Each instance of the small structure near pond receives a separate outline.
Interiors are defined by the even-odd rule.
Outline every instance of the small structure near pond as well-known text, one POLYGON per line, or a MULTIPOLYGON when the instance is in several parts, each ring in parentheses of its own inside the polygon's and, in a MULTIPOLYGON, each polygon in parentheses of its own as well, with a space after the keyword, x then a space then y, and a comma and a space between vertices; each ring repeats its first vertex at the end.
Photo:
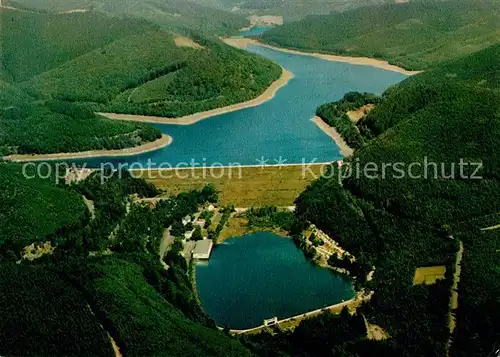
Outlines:
POLYGON ((263 325, 266 327, 269 327, 274 326, 278 324, 278 318, 276 317, 275 317, 268 319, 264 319, 263 325))

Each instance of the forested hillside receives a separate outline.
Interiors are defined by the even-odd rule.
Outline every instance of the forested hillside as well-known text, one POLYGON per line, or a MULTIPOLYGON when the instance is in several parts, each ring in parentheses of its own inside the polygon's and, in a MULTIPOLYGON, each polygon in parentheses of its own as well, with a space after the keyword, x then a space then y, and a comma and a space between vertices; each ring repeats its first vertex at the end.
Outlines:
POLYGON ((192 39, 174 34, 144 20, 109 16, 96 12, 61 14, 0 9, 2 79, 0 83, 0 122, 4 130, 0 133, 0 154, 31 154, 119 149, 136 146, 159 139, 161 132, 149 126, 115 121, 93 115, 91 111, 109 111, 177 117, 253 99, 263 92, 281 73, 280 67, 264 59, 189 32, 192 39))
POLYGON ((12 85, 7 82, 0 80, 0 108, 10 107, 22 104, 28 102, 32 100, 29 96, 20 89, 12 85))
MULTIPOLYGON (((35 178, 27 181, 20 164, 0 163, 0 198, 2 202, 2 207, 0 214, 3 223, 0 227, 0 250, 3 256, 16 257, 22 247, 26 246, 33 242, 43 242, 53 239, 64 239, 65 230, 78 229, 88 221, 88 213, 80 195, 63 190, 55 185, 55 175, 47 179, 35 178)), ((36 171, 33 169, 25 171, 28 176, 36 176, 36 171)), ((42 174, 47 174, 48 170, 42 174)))
POLYGON ((452 355, 457 357, 468 356, 483 356, 493 353, 498 347, 500 339, 499 327, 500 311, 499 305, 500 287, 500 229, 484 229, 497 226, 500 221, 500 215, 495 214, 475 220, 463 226, 459 234, 464 243, 464 256, 462 264, 462 276, 459 288, 461 292, 457 314, 459 317, 452 350, 452 355), (481 336, 476 338, 471 336, 481 336))
POLYGON ((156 128, 140 123, 114 121, 95 115, 92 109, 87 106, 58 101, 52 101, 44 105, 21 104, 18 106, 0 110, 0 124, 2 128, 0 132, 0 155, 23 154, 44 154, 66 152, 74 152, 94 150, 112 150, 132 147, 151 142, 161 137, 161 132, 156 128))
POLYGON ((285 22, 298 20, 312 14, 328 14, 328 13, 345 11, 363 6, 388 3, 394 3, 394 0, 289 0, 289 1, 275 0, 193 0, 197 3, 227 10, 240 14, 249 15, 259 15, 263 16, 268 15, 283 16, 285 22))
POLYGON ((47 180, 23 178, 21 165, 4 163, 0 165, 0 181, 3 205, 0 214, 3 222, 1 235, 0 258, 0 281, 5 292, 0 299, 1 330, 0 337, 0 354, 16 356, 115 356, 112 345, 124 356, 252 356, 238 341, 220 333, 214 323, 201 309, 193 291, 185 259, 181 256, 182 244, 178 238, 164 257, 160 256, 159 247, 165 229, 185 216, 198 211, 200 206, 217 201, 217 193, 210 187, 181 194, 159 204, 156 208, 130 202, 131 195, 138 197, 158 195, 158 191, 145 181, 132 178, 127 172, 95 173, 85 180, 72 186, 56 185, 53 176, 47 180), (94 211, 91 215, 83 203, 82 194, 94 202, 94 211), (27 250, 21 248, 32 242, 36 243, 27 250), (40 243, 50 241, 50 250, 40 243))
POLYGON ((424 0, 407 3, 366 7, 342 13, 335 13, 330 15, 314 16, 267 31, 263 36, 263 40, 267 43, 294 49, 354 56, 363 56, 379 58, 408 69, 417 70, 431 68, 446 60, 469 54, 499 42, 500 34, 500 5, 494 1, 475 1, 471 0, 443 1, 424 0))
POLYGON ((151 0, 147 1, 133 0, 103 0, 99 1, 79 0, 4 0, 4 4, 23 9, 41 12, 69 12, 73 10, 89 10, 106 14, 111 16, 140 18, 168 29, 179 31, 192 30, 206 34, 227 35, 237 32, 241 28, 249 24, 248 20, 243 16, 231 12, 209 7, 202 3, 178 0, 151 0))
POLYGON ((2 63, 6 73, 15 83, 27 80, 37 74, 47 71, 88 52, 106 45, 120 38, 154 29, 154 26, 138 21, 125 21, 97 13, 61 14, 40 13, 40 14, 4 9, 0 9, 0 23, 2 23, 2 30, 0 34, 2 63))
POLYGON ((498 224, 499 201, 500 187, 496 149, 500 139, 500 117, 497 104, 500 100, 497 77, 500 60, 498 48, 490 48, 481 53, 441 66, 433 71, 415 76, 385 93, 377 107, 368 116, 373 128, 380 128, 375 139, 369 141, 350 158, 345 166, 329 179, 323 178, 311 185, 297 200, 297 218, 313 223, 336 238, 344 248, 376 267, 374 279, 367 285, 375 290, 374 299, 364 311, 366 317, 386 330, 389 335, 390 356, 444 356, 448 337, 448 316, 451 280, 459 238, 465 245, 457 315, 457 329, 452 340, 452 353, 457 356, 478 356, 491 354, 500 337, 499 315, 500 301, 496 298, 498 283, 498 261, 495 257, 498 241, 496 233, 479 232, 481 228, 498 224), (446 280, 430 286, 411 284, 417 266, 446 266, 446 280))
POLYGON ((21 85, 24 90, 35 97, 98 103, 97 110, 176 117, 207 110, 255 98, 280 76, 281 70, 279 66, 267 60, 230 47, 216 41, 196 37, 202 48, 177 47, 174 41, 174 36, 161 30, 157 30, 127 37, 66 63, 58 68, 44 73, 21 85))
POLYGON ((108 335, 99 324, 84 298, 80 295, 79 291, 62 279, 55 273, 47 269, 2 262, 0 266, 0 283, 3 288, 3 292, 0 298, 0 339, 2 343, 0 350, 3 355, 16 356, 97 356, 110 357, 115 356, 108 335))
POLYGON ((446 62, 435 68, 410 78, 391 88, 384 95, 384 99, 379 105, 357 124, 365 127, 375 135, 378 135, 401 121, 409 118, 416 112, 427 105, 453 99, 457 92, 463 92, 469 90, 465 87, 472 87, 472 89, 488 89, 496 90, 500 89, 500 72, 498 66, 498 60, 500 56, 500 45, 495 45, 468 56, 446 62))

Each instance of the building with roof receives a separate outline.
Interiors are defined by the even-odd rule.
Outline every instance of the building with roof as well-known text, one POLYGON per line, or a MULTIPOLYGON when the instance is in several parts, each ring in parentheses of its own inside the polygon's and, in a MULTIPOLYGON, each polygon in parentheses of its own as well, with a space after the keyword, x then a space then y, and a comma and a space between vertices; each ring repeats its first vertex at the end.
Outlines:
POLYGON ((264 319, 263 325, 266 327, 274 326, 278 324, 278 320, 277 317, 275 317, 268 319, 264 319))
POLYGON ((193 235, 194 231, 194 229, 189 231, 186 231, 184 234, 185 239, 191 239, 193 235))
POLYGON ((195 247, 192 252, 192 255, 193 259, 206 260, 210 258, 211 251, 213 247, 213 243, 211 239, 206 239, 198 241, 197 240, 195 247))

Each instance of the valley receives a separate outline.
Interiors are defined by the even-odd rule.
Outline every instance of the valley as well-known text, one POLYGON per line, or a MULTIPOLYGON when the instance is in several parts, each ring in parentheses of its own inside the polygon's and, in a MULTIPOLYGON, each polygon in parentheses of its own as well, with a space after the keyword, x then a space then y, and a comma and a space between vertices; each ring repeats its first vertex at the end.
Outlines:
POLYGON ((126 1, 108 0, 1 0, 0 5, 0 267, 3 293, 0 299, 0 356, 119 356, 446 357, 497 357, 500 346, 500 269, 499 202, 500 78, 499 7, 492 0, 346 1, 327 0, 279 2, 217 0, 188 2, 175 0, 126 1))

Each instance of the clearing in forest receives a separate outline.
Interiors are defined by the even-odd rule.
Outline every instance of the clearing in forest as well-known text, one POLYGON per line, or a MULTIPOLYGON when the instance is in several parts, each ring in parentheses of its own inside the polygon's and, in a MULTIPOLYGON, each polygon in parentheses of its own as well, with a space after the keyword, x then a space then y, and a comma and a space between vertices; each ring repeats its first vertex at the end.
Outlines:
POLYGON ((446 266, 431 266, 429 267, 421 267, 416 269, 413 281, 413 285, 419 285, 423 284, 430 285, 434 284, 438 280, 443 280, 445 277, 446 266))
POLYGON ((183 36, 178 36, 174 39, 176 47, 188 47, 198 49, 200 49, 204 47, 195 42, 191 39, 183 36))
POLYGON ((355 110, 347 111, 347 113, 346 113, 350 120, 356 123, 368 113, 375 108, 375 105, 371 104, 367 104, 355 110))

